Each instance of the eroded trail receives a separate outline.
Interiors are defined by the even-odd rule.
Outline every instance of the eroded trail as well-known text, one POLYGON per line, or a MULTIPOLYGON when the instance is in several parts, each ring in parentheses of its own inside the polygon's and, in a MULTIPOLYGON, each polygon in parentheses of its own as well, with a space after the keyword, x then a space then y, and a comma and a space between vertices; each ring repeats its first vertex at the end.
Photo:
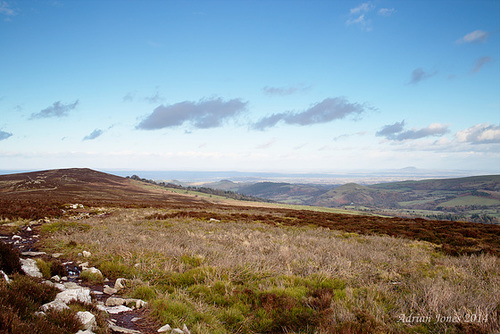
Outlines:
MULTIPOLYGON (((40 259, 47 263, 54 262, 61 263, 64 268, 65 276, 55 275, 43 283, 56 286, 63 291, 74 290, 88 290, 93 302, 97 305, 98 311, 106 313, 110 333, 157 333, 161 325, 152 319, 147 304, 142 300, 127 298, 121 294, 128 281, 124 279, 111 280, 104 277, 104 283, 92 283, 84 281, 80 276, 81 272, 98 270, 88 266, 82 254, 82 260, 75 262, 61 258, 61 253, 48 254, 38 249, 39 234, 43 221, 35 221, 21 227, 14 233, 0 232, 0 240, 13 246, 19 250, 23 269, 27 274, 41 279, 43 275, 36 264, 36 260, 40 259)), ((93 333, 88 330, 79 332, 87 334, 93 333)))

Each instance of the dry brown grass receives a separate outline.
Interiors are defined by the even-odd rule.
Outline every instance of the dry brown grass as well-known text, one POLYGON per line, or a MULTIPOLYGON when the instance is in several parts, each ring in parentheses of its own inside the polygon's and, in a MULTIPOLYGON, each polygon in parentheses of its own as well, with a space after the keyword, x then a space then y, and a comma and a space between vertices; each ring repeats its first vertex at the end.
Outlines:
MULTIPOLYGON (((113 270, 113 263, 123 272, 154 284, 164 284, 171 273, 185 273, 197 267, 203 274, 195 283, 203 283, 209 287, 222 280, 226 281, 227 289, 235 289, 232 284, 252 284, 262 291, 287 288, 291 278, 321 277, 345 282, 345 288, 339 289, 331 303, 327 330, 347 333, 362 329, 359 324, 369 324, 372 332, 393 332, 415 330, 420 333, 419 326, 432 331, 460 331, 461 326, 468 326, 477 332, 499 329, 500 292, 500 259, 488 254, 451 257, 436 251, 436 244, 386 236, 367 236, 314 227, 287 227, 244 221, 215 223, 189 218, 173 218, 158 220, 144 218, 160 211, 152 209, 119 209, 105 219, 94 217, 84 221, 91 229, 80 229, 72 225, 52 235, 52 246, 73 256, 84 248, 92 252, 91 261, 113 270), (446 322, 427 324, 418 322, 406 323, 398 321, 402 315, 459 317, 463 320, 472 314, 487 316, 487 322, 476 322, 471 324, 446 322), (70 242, 77 243, 77 247, 66 247, 70 242)), ((192 297, 186 287, 193 283, 179 284, 172 292, 183 295, 200 310, 209 311, 210 306, 192 297)))

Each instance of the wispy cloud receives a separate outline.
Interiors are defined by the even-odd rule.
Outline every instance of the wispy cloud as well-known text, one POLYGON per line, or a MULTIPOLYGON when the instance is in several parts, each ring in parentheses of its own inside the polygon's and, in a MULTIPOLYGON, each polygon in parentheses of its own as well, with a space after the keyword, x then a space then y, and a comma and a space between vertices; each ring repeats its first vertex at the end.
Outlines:
MULTIPOLYGON (((350 9, 348 18, 346 21, 346 25, 355 25, 359 26, 363 30, 368 31, 372 31, 372 19, 370 18, 374 16, 374 11, 376 7, 372 2, 365 2, 356 7, 350 9)), ((376 13, 380 16, 388 17, 392 15, 397 12, 395 8, 380 8, 376 13)))
POLYGON ((386 16, 387 17, 393 15, 396 11, 396 9, 392 8, 381 8, 380 10, 379 8, 378 14, 382 16, 386 16))
POLYGON ((463 142, 475 144, 500 143, 500 125, 491 125, 488 123, 482 123, 463 130, 456 133, 456 137, 459 142, 463 142))
POLYGON ((82 141, 93 140, 97 138, 103 134, 105 132, 101 129, 95 129, 88 135, 83 138, 82 141))
POLYGON ((253 129, 262 130, 275 126, 278 122, 283 122, 287 124, 302 125, 308 125, 322 123, 326 123, 335 120, 344 118, 350 115, 358 115, 371 108, 364 104, 352 103, 341 97, 335 98, 327 98, 320 102, 301 112, 290 112, 277 113, 263 118, 253 125, 253 129))
POLYGON ((62 117, 67 116, 69 112, 75 109, 79 105, 79 100, 74 101, 76 102, 65 104, 60 101, 54 102, 53 105, 46 108, 37 113, 33 113, 30 118, 31 119, 47 118, 58 117, 62 117))
POLYGON ((199 100, 198 102, 186 101, 167 106, 161 105, 153 110, 154 111, 138 124, 136 128, 140 129, 149 130, 159 129, 173 127, 181 125, 187 122, 196 128, 202 129, 220 127, 224 121, 235 117, 246 109, 248 102, 244 102, 240 99, 233 99, 226 102, 220 98, 199 100))
POLYGON ((337 136, 332 139, 333 141, 337 141, 341 139, 347 138, 355 136, 361 136, 366 134, 366 131, 363 131, 359 132, 347 134, 344 134, 337 136))
POLYGON ((425 71, 421 68, 417 68, 412 72, 410 81, 408 82, 411 84, 416 84, 425 79, 427 79, 437 74, 437 71, 431 72, 427 72, 425 71))
POLYGON ((489 35, 489 33, 485 31, 480 30, 476 30, 474 31, 469 33, 464 36, 458 40, 457 39, 457 43, 461 44, 462 43, 482 43, 486 41, 489 35))
POLYGON ((0 131, 0 141, 4 140, 12 136, 14 134, 1 130, 0 131))
POLYGON ((367 3, 362 3, 362 4, 354 8, 350 9, 350 13, 353 14, 357 14, 365 12, 368 12, 374 9, 375 7, 376 6, 369 2, 365 2, 367 3))
POLYGON ((6 20, 10 20, 10 18, 16 15, 17 15, 17 13, 10 5, 7 1, 0 1, 0 15, 3 15, 7 17, 6 20))
POLYGON ((437 123, 430 124, 429 126, 420 129, 414 128, 410 130, 404 130, 405 126, 405 121, 403 121, 394 123, 394 124, 385 125, 381 130, 376 133, 376 136, 384 137, 389 140, 398 141, 411 140, 434 136, 441 136, 449 132, 448 125, 445 125, 437 123))
POLYGON ((488 56, 484 56, 476 60, 474 67, 472 71, 475 73, 479 72, 483 66, 492 61, 492 58, 488 56))
POLYGON ((267 86, 263 88, 263 92, 267 95, 274 96, 282 96, 291 95, 297 93, 304 92, 308 91, 311 87, 309 86, 305 86, 301 84, 297 84, 299 85, 294 85, 283 87, 273 87, 267 86))

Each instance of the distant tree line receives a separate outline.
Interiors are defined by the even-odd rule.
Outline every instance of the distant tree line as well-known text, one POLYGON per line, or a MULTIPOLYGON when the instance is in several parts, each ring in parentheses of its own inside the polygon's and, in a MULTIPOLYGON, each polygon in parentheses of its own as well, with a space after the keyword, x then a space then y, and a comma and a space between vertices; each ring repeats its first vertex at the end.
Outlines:
POLYGON ((232 191, 216 189, 205 187, 195 187, 191 186, 185 187, 177 184, 162 182, 157 182, 153 180, 149 179, 142 178, 136 175, 135 175, 125 177, 128 178, 139 181, 152 184, 166 188, 182 190, 186 191, 194 191, 211 195, 224 197, 232 199, 240 200, 244 201, 265 202, 270 203, 274 202, 274 201, 257 197, 240 194, 232 191))

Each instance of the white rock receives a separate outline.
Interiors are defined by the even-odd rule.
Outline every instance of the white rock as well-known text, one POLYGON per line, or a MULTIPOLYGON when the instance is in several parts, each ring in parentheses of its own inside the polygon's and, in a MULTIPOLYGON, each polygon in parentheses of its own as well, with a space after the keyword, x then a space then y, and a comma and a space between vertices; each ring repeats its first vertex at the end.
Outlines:
POLYGON ((41 306, 40 309, 45 312, 46 311, 53 309, 59 311, 61 311, 65 309, 69 309, 69 308, 66 303, 63 302, 59 300, 54 300, 54 301, 47 303, 41 306))
POLYGON ((56 276, 52 276, 51 279, 52 280, 59 282, 61 279, 58 275, 54 275, 56 276))
POLYGON ((30 256, 34 257, 44 255, 47 253, 45 252, 41 252, 25 251, 27 252, 22 252, 21 255, 24 256, 30 256))
POLYGON ((65 303, 68 303, 74 300, 79 301, 86 304, 90 304, 91 302, 90 289, 86 288, 79 288, 75 289, 69 289, 61 292, 56 295, 56 299, 65 303))
POLYGON ((127 279, 123 278, 118 278, 115 283, 114 287, 115 289, 120 290, 126 287, 126 285, 127 279))
POLYGON ((33 230, 28 226, 26 229, 26 231, 30 232, 33 230))
POLYGON ((46 284, 57 288, 61 291, 63 291, 67 289, 64 284, 56 283, 49 281, 44 281, 41 283, 46 284))
POLYGON ((43 277, 43 276, 38 267, 35 260, 33 259, 20 259, 21 263, 21 266, 24 272, 29 276, 40 278, 43 277))
POLYGON ((91 253, 87 251, 83 251, 82 253, 83 257, 86 257, 87 258, 91 256, 91 253))
POLYGON ((84 331, 83 330, 79 330, 76 334, 94 334, 94 332, 93 332, 89 329, 88 329, 84 331))
POLYGON ((187 324, 183 324, 183 329, 182 329, 185 334, 191 334, 189 330, 186 325, 187 324))
POLYGON ((58 258, 64 254, 61 253, 54 253, 53 252, 52 257, 57 258, 58 258))
POLYGON ((165 325, 159 329, 158 330, 157 332, 161 333, 163 332, 167 332, 171 331, 171 328, 169 324, 167 324, 165 325))
POLYGON ((106 312, 110 313, 111 314, 118 314, 120 313, 132 311, 132 309, 123 305, 118 305, 120 306, 106 307, 105 308, 106 312))
POLYGON ((178 328, 176 328, 172 330, 172 333, 183 334, 184 334, 184 331, 178 328))
POLYGON ((96 320, 95 315, 87 311, 81 312, 83 311, 79 311, 76 315, 79 320, 81 321, 84 327, 84 329, 88 329, 92 330, 93 328, 97 327, 97 323, 96 320))
POLYGON ((17 235, 13 235, 12 237, 13 241, 15 239, 22 239, 22 237, 17 235))
POLYGON ((1 269, 0 271, 0 275, 4 278, 8 285, 9 283, 10 285, 11 280, 1 269))
POLYGON ((118 292, 118 290, 114 288, 112 288, 106 285, 103 290, 104 293, 110 295, 112 295, 118 292))
POLYGON ((136 330, 120 327, 109 321, 108 320, 108 325, 111 330, 115 332, 127 334, 140 334, 142 333, 136 330))
POLYGON ((140 317, 135 317, 130 320, 133 322, 135 322, 141 319, 140 317))
POLYGON ((122 298, 111 297, 107 299, 105 304, 107 305, 105 306, 115 306, 124 305, 126 302, 126 300, 122 298))

